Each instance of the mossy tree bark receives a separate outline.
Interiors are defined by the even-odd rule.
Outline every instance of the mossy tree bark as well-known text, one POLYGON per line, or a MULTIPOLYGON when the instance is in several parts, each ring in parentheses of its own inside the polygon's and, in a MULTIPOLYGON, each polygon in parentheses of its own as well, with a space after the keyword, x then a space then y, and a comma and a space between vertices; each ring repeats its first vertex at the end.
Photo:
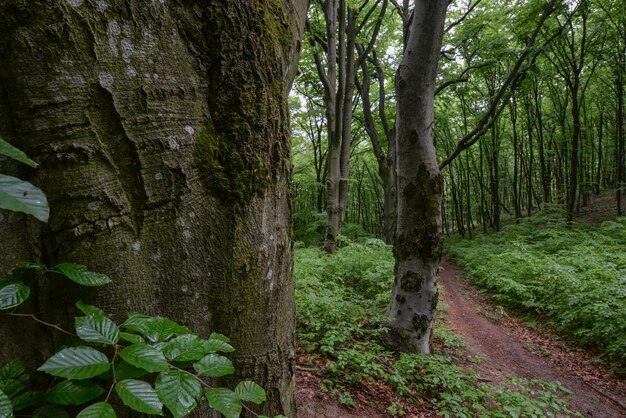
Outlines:
POLYGON ((441 207, 443 188, 443 179, 437 164, 434 142, 434 103, 435 83, 448 0, 415 0, 403 58, 396 74, 397 111, 396 118, 396 130, 397 194, 398 208, 397 231, 394 250, 396 259, 395 278, 388 315, 391 321, 390 344, 399 351, 429 353, 433 317, 437 301, 436 277, 443 241, 441 207))
MULTIPOLYGON (((294 389, 294 310, 288 186, 291 172, 287 96, 297 65, 298 48, 306 10, 306 0, 227 0, 214 1, 168 0, 146 2, 131 0, 54 0, 38 2, 7 0, 0 7, 0 134, 40 163, 40 169, 23 174, 47 193, 51 206, 50 223, 43 225, 3 211, 0 228, 3 250, 0 254, 0 267, 3 273, 17 260, 39 261, 49 265, 67 261, 82 263, 113 278, 112 284, 91 292, 57 281, 42 282, 31 297, 31 307, 52 323, 68 324, 79 297, 112 313, 120 321, 127 311, 165 315, 204 335, 214 330, 230 336, 237 350, 233 357, 238 375, 255 380, 267 389, 269 401, 258 409, 262 414, 295 416, 294 389)), ((1 360, 18 355, 38 363, 63 342, 59 335, 24 326, 21 321, 0 319, 1 360)))

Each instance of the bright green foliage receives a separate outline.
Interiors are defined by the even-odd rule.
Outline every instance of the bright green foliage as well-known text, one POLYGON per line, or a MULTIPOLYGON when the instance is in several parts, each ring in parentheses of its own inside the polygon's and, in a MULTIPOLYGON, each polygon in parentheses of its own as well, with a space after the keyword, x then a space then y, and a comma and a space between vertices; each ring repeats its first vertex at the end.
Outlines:
POLYGON ((578 225, 568 228, 560 221, 561 217, 558 213, 534 217, 520 224, 505 227, 501 233, 482 235, 473 240, 450 239, 446 244, 446 253, 464 268, 473 282, 493 295, 497 300, 530 312, 548 316, 557 330, 585 346, 600 349, 615 358, 623 358, 626 354, 626 281, 626 217, 597 226, 578 225))
POLYGON ((129 346, 123 349, 119 354, 120 357, 128 363, 136 367, 152 372, 156 372, 168 370, 168 364, 162 352, 156 348, 142 343, 138 343, 129 346))
POLYGON ((23 303, 28 297, 30 293, 30 288, 26 286, 23 282, 11 279, 0 281, 0 310, 6 310, 11 309, 23 303))
POLYGON ((32 160, 22 151, 8 143, 0 137, 0 153, 9 157, 15 160, 23 163, 33 168, 37 168, 38 164, 32 160))
POLYGON ((120 340, 131 343, 143 343, 145 342, 143 338, 140 335, 123 332, 120 332, 120 340))
MULTIPOLYGON (((383 318, 379 315, 385 310, 393 278, 393 260, 391 249, 378 240, 370 240, 363 244, 355 244, 342 248, 334 256, 327 256, 312 247, 295 251, 295 261, 297 317, 297 332, 300 340, 308 350, 317 350, 324 354, 341 356, 343 352, 340 348, 353 349, 353 344, 363 339, 364 335, 369 335, 373 338, 378 331, 365 329, 358 324, 383 318)), ((349 380, 352 375, 350 369, 342 371, 349 380)), ((363 364, 371 359, 363 358, 363 364)), ((354 379, 360 380, 359 376, 355 374, 354 379)), ((371 363, 372 367, 377 367, 376 363, 371 363)))
POLYGON ((13 415, 13 410, 11 402, 7 395, 5 395, 0 389, 0 416, 5 417, 12 417, 13 415))
POLYGON ((105 402, 100 402, 91 405, 80 412, 77 416, 77 418, 115 418, 116 415, 111 405, 105 402))
POLYGON ((80 405, 90 401, 98 397, 105 392, 103 388, 87 380, 67 380, 59 383, 52 388, 47 394, 46 399, 50 402, 61 405, 80 405))
POLYGON ((215 352, 233 352, 234 348, 226 341, 216 338, 212 335, 208 340, 204 341, 204 349, 206 353, 215 352))
POLYGON ((174 370, 163 372, 158 375, 155 386, 160 399, 176 418, 184 416, 188 414, 196 408, 197 404, 197 400, 201 397, 202 393, 201 385, 195 376, 185 371, 174 370))
POLYGON ((45 194, 39 189, 30 183, 11 176, 0 174, 0 208, 18 212, 22 212, 33 216, 39 220, 46 222, 49 216, 49 206, 45 194))
POLYGON ((43 392, 39 391, 26 391, 28 392, 23 392, 15 396, 11 401, 13 405, 13 411, 19 411, 31 407, 41 402, 45 397, 43 392))
MULTIPOLYGON (((117 380, 122 380, 135 378, 139 378, 145 376, 150 373, 145 369, 136 367, 122 360, 117 365, 115 368, 115 376, 117 380)), ((112 371, 110 377, 107 372, 106 378, 112 378, 113 376, 112 371)))
POLYGON ((132 379, 127 379, 121 381, 116 384, 115 389, 125 405, 136 411, 156 415, 163 415, 162 410, 163 405, 160 401, 156 392, 149 383, 132 379))
POLYGON ((4 365, 0 370, 0 380, 12 379, 16 379, 25 372, 24 365, 18 360, 14 360, 4 365))
POLYGON ((252 402, 256 404, 260 404, 266 401, 266 394, 264 389, 260 386, 254 382, 250 381, 246 381, 238 384, 236 388, 235 387, 235 392, 241 400, 246 401, 252 402))
POLYGON ((223 356, 215 354, 209 354, 201 359, 201 360, 193 364, 194 369, 202 376, 213 377, 221 377, 233 373, 235 369, 231 361, 227 358, 223 356))
POLYGON ((91 317, 107 317, 106 313, 102 310, 101 309, 91 305, 86 304, 81 301, 77 301, 76 304, 77 308, 86 315, 90 316, 91 317))
MULTIPOLYGON (((297 306, 297 333, 304 349, 314 356, 320 353, 328 360, 322 374, 326 388, 339 395, 341 401, 347 404, 354 402, 348 388, 364 380, 387 382, 406 403, 418 402, 425 397, 432 399, 433 405, 442 416, 455 417, 496 416, 576 416, 575 412, 568 410, 561 396, 566 394, 561 385, 513 378, 508 384, 497 386, 478 382, 476 373, 461 366, 454 356, 446 354, 462 346, 462 342, 447 329, 437 326, 434 335, 437 346, 442 346, 448 351, 428 356, 392 353, 381 346, 378 339, 384 331, 375 324, 385 320, 379 314, 385 310, 390 296, 389 292, 393 278, 393 259, 390 248, 377 240, 370 240, 363 244, 353 244, 340 249, 335 255, 325 255, 316 249, 302 248, 295 251, 296 298, 297 306)), ((399 414, 402 406, 390 404, 390 411, 399 414)))
POLYGON ((69 379, 86 379, 94 377, 107 371, 110 367, 109 361, 106 355, 90 347, 81 346, 83 347, 72 347, 64 349, 49 358, 38 370, 43 371, 52 375, 69 379))
POLYGON ((30 391, 26 391, 26 386, 23 384, 28 380, 28 376, 24 374, 25 369, 22 363, 18 360, 14 360, 0 368, 0 417, 12 417, 13 413, 29 407, 40 401, 43 397, 42 392, 30 391))
MULTIPOLYGON (((11 176, 0 174, 0 208, 32 215, 40 221, 47 222, 49 215, 49 206, 45 194, 39 189, 30 183, 11 176)), ((0 153, 34 168, 38 166, 35 162, 28 158, 26 154, 20 150, 14 147, 0 137, 0 153)))
MULTIPOLYGON (((85 346, 65 348, 48 359, 39 369, 52 375, 69 379, 59 382, 45 393, 26 390, 25 382, 29 379, 21 362, 15 360, 0 368, 0 417, 13 416, 13 412, 35 407, 45 401, 46 405, 34 411, 34 417, 67 418, 67 412, 57 405, 79 405, 95 400, 105 392, 104 388, 88 379, 97 377, 98 382, 105 381, 111 386, 106 400, 86 407, 77 416, 84 418, 109 418, 117 416, 108 401, 113 386, 124 405, 140 413, 162 415, 164 404, 176 418, 186 416, 196 409, 201 399, 203 386, 207 387, 206 396, 211 406, 229 416, 236 417, 241 411, 243 401, 259 404, 266 400, 265 390, 252 381, 239 383, 234 392, 225 388, 212 388, 203 376, 213 378, 232 374, 235 369, 230 359, 214 353, 234 351, 227 337, 213 332, 207 340, 193 334, 186 328, 169 319, 132 313, 120 327, 99 308, 79 302, 75 305, 87 316, 75 317, 77 337, 86 342, 114 346, 115 354, 113 360, 98 350, 85 346), (133 332, 142 334, 151 342, 147 344, 142 336, 133 332), (156 383, 154 389, 148 381, 156 383), (151 373, 159 373, 156 377, 151 373)), ((46 273, 45 266, 23 264, 14 269, 13 274, 36 271, 46 273)), ((60 268, 54 272, 86 272, 84 266, 60 268)))
POLYGON ((136 313, 131 313, 123 325, 126 328, 130 330, 136 331, 142 334, 152 342, 163 342, 176 335, 193 334, 190 330, 166 318, 160 317, 153 317, 136 313))
POLYGON ((87 316, 85 317, 75 317, 75 323, 76 333, 83 341, 113 345, 117 343, 119 339, 119 330, 117 326, 113 321, 106 317, 98 316, 87 316))
POLYGON ((174 338, 164 346, 163 351, 164 355, 170 360, 177 361, 195 361, 201 359, 204 355, 208 353, 205 346, 206 342, 194 335, 188 334, 184 334, 184 335, 174 338))
POLYGON ((206 388, 206 394, 210 407, 222 413, 227 418, 237 418, 242 410, 241 400, 236 393, 226 388, 206 388))
MULTIPOLYGON (((85 266, 68 263, 61 264, 48 271, 45 266, 37 263, 19 263, 11 270, 11 277, 0 280, 0 310, 5 310, 12 309, 24 303, 30 294, 30 289, 23 281, 30 279, 34 274, 38 277, 51 272, 60 274, 80 284, 87 286, 98 286, 111 282, 107 276, 87 270, 85 266)), ((97 308, 78 302, 77 307, 90 316, 106 316, 102 311, 97 308)), ((111 333, 110 337, 114 336, 112 330, 108 330, 102 329, 111 333)))
POLYGON ((60 274, 81 285, 86 286, 101 286, 110 282, 110 279, 106 276, 99 273, 88 271, 86 266, 69 263, 63 263, 56 266, 49 271, 60 274))

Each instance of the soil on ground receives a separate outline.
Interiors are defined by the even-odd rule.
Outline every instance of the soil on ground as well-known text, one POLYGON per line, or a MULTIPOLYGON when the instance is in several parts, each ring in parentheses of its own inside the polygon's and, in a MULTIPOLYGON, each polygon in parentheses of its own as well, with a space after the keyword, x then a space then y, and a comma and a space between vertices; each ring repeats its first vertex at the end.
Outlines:
POLYGON ((557 380, 574 393, 569 399, 571 407, 589 417, 600 418, 626 417, 626 381, 612 372, 607 365, 597 364, 599 357, 593 353, 583 351, 559 340, 551 330, 543 328, 528 328, 518 319, 508 316, 505 311, 483 295, 479 294, 474 287, 466 282, 463 272, 444 257, 441 264, 439 279, 445 290, 444 299, 448 307, 448 323, 451 329, 462 336, 471 350, 484 359, 475 366, 482 377, 497 382, 510 375, 532 379, 539 379, 552 382, 557 380))

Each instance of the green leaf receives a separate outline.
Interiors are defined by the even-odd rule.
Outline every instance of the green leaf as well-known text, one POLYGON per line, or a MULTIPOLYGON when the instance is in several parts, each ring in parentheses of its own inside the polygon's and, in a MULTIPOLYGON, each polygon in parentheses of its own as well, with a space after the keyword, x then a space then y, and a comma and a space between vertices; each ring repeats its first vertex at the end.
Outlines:
POLYGON ((24 152, 17 148, 13 146, 1 138, 0 139, 0 153, 9 157, 15 160, 23 163, 33 168, 37 168, 38 164, 29 158, 24 152))
POLYGON ((82 301, 77 301, 76 304, 77 308, 86 315, 88 316, 97 317, 108 317, 108 315, 101 309, 97 307, 83 303, 82 301))
POLYGON ((68 418, 69 416, 65 410, 59 406, 55 405, 47 405, 34 412, 33 418, 68 418))
POLYGON ((11 309, 23 303, 28 297, 30 293, 30 288, 20 281, 10 280, 6 280, 1 282, 0 283, 0 310, 4 310, 11 309))
POLYGON ((243 401, 247 401, 252 402, 256 404, 260 404, 266 401, 266 394, 264 389, 253 381, 245 381, 240 383, 235 387, 235 392, 239 397, 243 401))
POLYGON ((108 370, 110 366, 108 358, 102 353, 90 347, 71 347, 62 350, 48 359, 38 370, 60 377, 71 379, 87 379, 98 375, 108 370))
POLYGON ((91 405, 81 411, 77 416, 77 418, 116 418, 116 415, 111 405, 105 402, 100 402, 91 405))
POLYGON ((63 263, 54 267, 51 271, 62 275, 79 284, 92 287, 101 286, 110 282, 111 281, 106 275, 94 272, 88 271, 86 266, 72 263, 63 263))
POLYGON ((13 417, 13 409, 12 404, 9 398, 4 392, 0 391, 0 417, 13 417))
POLYGON ((122 380, 134 378, 142 377, 148 374, 149 372, 142 368, 136 367, 124 361, 120 361, 118 365, 115 368, 115 376, 117 380, 122 380))
POLYGON ((25 372, 25 368, 22 362, 18 359, 15 359, 3 366, 0 370, 0 380, 5 379, 16 379, 25 372))
POLYGON ((241 400, 238 397, 236 393, 226 388, 206 388, 206 395, 210 407, 222 413, 227 418, 238 418, 242 410, 241 400))
POLYGON ((4 379, 0 381, 0 389, 7 397, 11 398, 15 396, 22 391, 26 389, 23 383, 18 380, 14 379, 4 379))
POLYGON ((124 332, 120 332, 119 336, 120 340, 135 344, 138 343, 145 343, 144 339, 140 336, 136 334, 133 334, 124 332))
POLYGON ((31 407, 35 405, 44 399, 44 394, 40 391, 29 391, 20 394, 16 396, 12 399, 13 409, 15 411, 19 411, 31 407))
POLYGON ((98 343, 113 345, 117 343, 119 339, 119 330, 116 324, 112 320, 107 317, 97 316, 98 317, 88 316, 83 317, 75 317, 75 326, 78 337, 87 342, 98 343))
POLYGON ((49 217, 49 206, 45 195, 41 190, 30 183, 11 176, 0 174, 0 208, 18 212, 22 212, 33 216, 42 222, 47 222, 49 217))
POLYGON ((168 370, 169 367, 163 353, 152 347, 142 343, 138 343, 127 347, 120 351, 119 356, 128 363, 136 367, 152 372, 156 372, 168 370))
POLYGON ((193 364, 194 369, 201 375, 209 377, 219 377, 234 373, 235 369, 231 361, 227 358, 223 356, 215 354, 209 354, 201 359, 201 360, 193 364))
POLYGON ((236 350, 228 343, 220 339, 213 338, 209 338, 203 342, 205 349, 207 353, 212 352, 232 352, 236 350))
POLYGON ((88 380, 67 380, 59 383, 52 388, 47 394, 47 400, 53 403, 61 405, 79 405, 90 401, 98 397, 104 393, 104 389, 88 380))
POLYGON ((155 386, 157 394, 163 403, 172 413, 177 418, 187 415, 196 408, 197 404, 196 399, 202 395, 201 385, 197 378, 189 373, 183 371, 173 370, 167 372, 163 372, 158 375, 155 386))
POLYGON ((208 352, 205 348, 204 341, 195 335, 187 334, 180 336, 173 339, 164 346, 163 351, 164 354, 168 359, 178 361, 193 361, 201 359, 208 352))
POLYGON ((126 379, 116 384, 115 389, 125 405, 136 411, 149 414, 162 415, 162 410, 163 404, 161 403, 155 390, 151 387, 149 383, 132 379, 126 379))
POLYGON ((184 327, 169 319, 161 317, 155 317, 134 313, 130 313, 128 318, 123 325, 126 328, 140 333, 147 337, 151 342, 162 342, 167 340, 173 336, 187 334, 193 334, 188 328, 184 327))

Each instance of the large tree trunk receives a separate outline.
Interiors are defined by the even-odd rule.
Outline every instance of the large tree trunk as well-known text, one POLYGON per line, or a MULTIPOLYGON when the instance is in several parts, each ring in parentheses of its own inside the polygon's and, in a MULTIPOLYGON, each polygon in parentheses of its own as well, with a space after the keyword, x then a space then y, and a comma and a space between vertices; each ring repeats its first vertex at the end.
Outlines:
POLYGON ((443 240, 441 217, 443 186, 443 177, 439 171, 434 147, 434 100, 435 82, 448 0, 415 0, 413 14, 403 58, 396 74, 397 107, 396 126, 398 205, 397 231, 395 245, 395 278, 388 315, 391 321, 390 340, 397 350, 429 354, 433 319, 437 298, 436 278, 443 240))
MULTIPOLYGON (((230 336, 237 350, 233 355, 238 375, 258 381, 268 392, 269 400, 258 410, 266 415, 283 414, 295 416, 294 389, 294 312, 289 199, 290 165, 289 124, 286 97, 297 66, 297 49, 306 9, 306 0, 259 1, 164 1, 147 4, 132 0, 109 2, 62 1, 30 2, 8 0, 0 5, 0 111, 0 134, 23 149, 42 166, 28 177, 46 192, 51 205, 50 223, 42 226, 20 216, 6 216, 0 232, 5 250, 0 255, 0 267, 4 273, 16 259, 42 262, 49 265, 67 261, 82 263, 113 278, 113 283, 90 293, 63 282, 43 282, 31 296, 33 307, 52 323, 68 323, 74 301, 80 297, 112 313, 120 321, 128 311, 165 315, 206 336, 214 330, 230 336)), ((63 342, 57 334, 46 335, 15 320, 1 321, 2 360, 18 355, 39 363, 63 342)))

